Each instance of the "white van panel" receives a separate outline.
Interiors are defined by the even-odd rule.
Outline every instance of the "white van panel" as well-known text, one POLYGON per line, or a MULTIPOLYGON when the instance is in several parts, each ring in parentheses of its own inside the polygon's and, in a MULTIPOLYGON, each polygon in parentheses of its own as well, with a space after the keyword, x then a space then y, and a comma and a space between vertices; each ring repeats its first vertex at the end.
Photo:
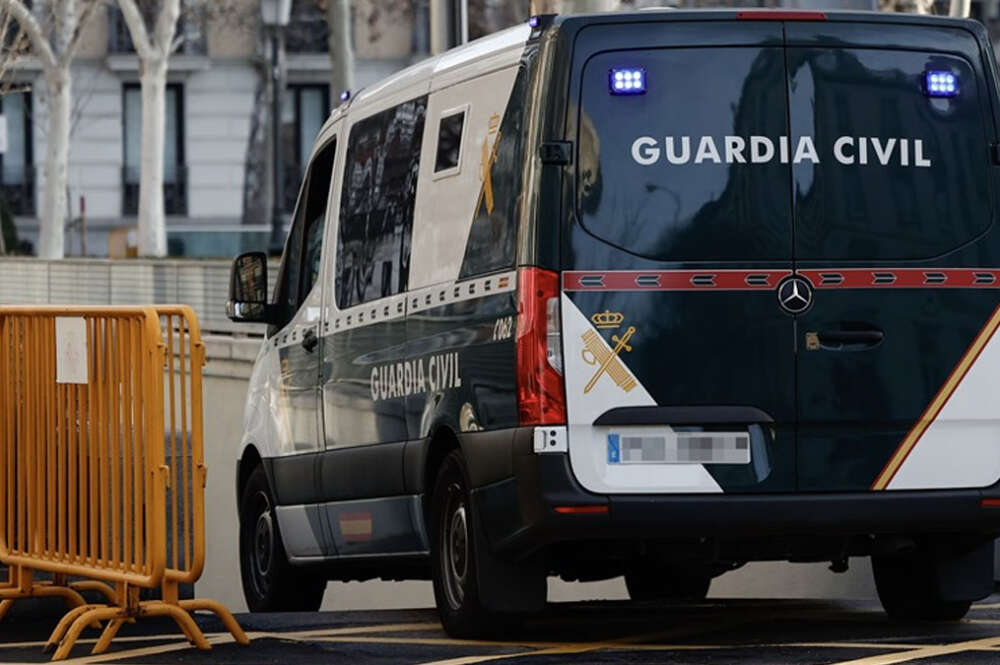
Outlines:
MULTIPOLYGON (((946 400, 937 415, 923 413, 922 418, 932 417, 932 421, 916 442, 887 486, 887 490, 922 489, 936 489, 960 487, 984 487, 994 484, 1000 476, 1000 381, 996 369, 1000 364, 1000 336, 995 334, 998 318, 995 314, 991 324, 995 327, 990 338, 949 397, 946 393, 948 384, 934 400, 946 400)), ((955 374, 963 370, 960 363, 955 374)))
POLYGON ((524 23, 476 40, 463 47, 454 49, 441 56, 434 65, 435 74, 506 49, 521 47, 526 43, 532 33, 529 24, 524 23))
MULTIPOLYGON (((570 463, 576 479, 587 490, 597 493, 721 493, 722 489, 702 464, 612 464, 608 462, 608 435, 614 432, 638 435, 658 435, 676 439, 676 435, 669 426, 635 426, 596 427, 592 424, 600 415, 613 408, 635 406, 655 406, 656 402, 623 362, 620 366, 625 376, 636 383, 629 391, 624 390, 607 374, 600 377, 589 392, 583 392, 598 368, 586 361, 584 336, 596 329, 564 293, 561 298, 563 342, 570 463)), ((602 337, 597 337, 608 352, 613 352, 602 337)))
POLYGON ((475 217, 486 166, 484 161, 489 159, 500 136, 499 127, 510 103, 510 97, 518 71, 514 66, 431 93, 429 98, 414 216, 409 288, 413 290, 458 279, 466 249, 468 237, 475 217), (450 175, 435 178, 434 169, 441 115, 466 108, 459 168, 450 175))

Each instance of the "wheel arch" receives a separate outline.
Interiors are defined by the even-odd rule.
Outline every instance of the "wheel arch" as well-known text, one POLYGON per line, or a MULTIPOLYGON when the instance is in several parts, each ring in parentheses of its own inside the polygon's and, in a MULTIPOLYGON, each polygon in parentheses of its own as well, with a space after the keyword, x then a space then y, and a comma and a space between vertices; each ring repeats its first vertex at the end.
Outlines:
POLYGON ((241 510, 241 501, 244 489, 249 478, 255 469, 259 466, 263 467, 269 483, 271 482, 267 467, 263 463, 263 459, 257 448, 254 444, 248 444, 243 450, 242 454, 237 462, 236 479, 236 488, 237 510, 241 510))
POLYGON ((429 521, 433 488, 440 467, 449 454, 456 450, 461 450, 461 444, 457 435, 450 427, 443 425, 437 428, 429 439, 426 445, 422 473, 422 481, 421 492, 423 496, 423 507, 425 518, 429 521))

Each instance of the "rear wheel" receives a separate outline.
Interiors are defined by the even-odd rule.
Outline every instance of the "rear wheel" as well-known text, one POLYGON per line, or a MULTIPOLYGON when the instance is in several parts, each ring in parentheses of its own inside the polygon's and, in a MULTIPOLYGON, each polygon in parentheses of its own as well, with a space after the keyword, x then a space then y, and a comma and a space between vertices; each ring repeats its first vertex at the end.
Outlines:
POLYGON ((432 540, 431 551, 433 584, 436 602, 441 621, 447 633, 453 637, 472 638, 501 636, 519 625, 518 615, 493 612, 483 603, 478 582, 478 573, 482 557, 492 555, 478 547, 478 526, 471 509, 469 487, 464 461, 459 451, 454 451, 445 458, 438 473, 432 496, 431 525, 432 540))
POLYGON ((289 564, 278 526, 274 508, 275 504, 263 468, 258 466, 250 475, 241 497, 240 512, 240 561, 242 584, 247 605, 252 612, 272 612, 317 611, 320 607, 327 582, 324 578, 298 570, 289 564))
POLYGON ((632 566, 626 571, 625 578, 626 585, 630 598, 637 601, 653 601, 664 602, 701 600, 706 597, 713 577, 709 573, 701 571, 683 570, 664 565, 656 565, 643 563, 632 566))
POLYGON ((875 581, 879 597, 885 611, 890 617, 903 620, 956 621, 965 616, 971 605, 971 601, 954 601, 942 599, 939 588, 937 565, 932 557, 922 551, 905 555, 873 556, 872 563, 875 581))

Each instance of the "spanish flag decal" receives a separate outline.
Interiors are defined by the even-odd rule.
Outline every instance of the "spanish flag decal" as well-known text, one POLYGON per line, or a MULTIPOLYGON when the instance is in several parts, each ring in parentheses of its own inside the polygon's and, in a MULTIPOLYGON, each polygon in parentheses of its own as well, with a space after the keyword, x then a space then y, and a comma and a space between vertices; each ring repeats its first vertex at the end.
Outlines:
POLYGON ((886 490, 904 462, 953 395, 956 390, 982 353, 1000 325, 1000 306, 998 306, 943 385, 889 460, 872 485, 870 490, 886 490))

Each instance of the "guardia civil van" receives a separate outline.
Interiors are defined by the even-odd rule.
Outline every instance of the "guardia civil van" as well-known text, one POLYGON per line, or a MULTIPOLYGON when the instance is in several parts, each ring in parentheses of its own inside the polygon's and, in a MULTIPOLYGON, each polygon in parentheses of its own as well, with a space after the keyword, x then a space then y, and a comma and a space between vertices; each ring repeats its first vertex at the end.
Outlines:
POLYGON ((242 580, 252 610, 315 610, 328 580, 432 578, 443 624, 453 635, 484 635, 544 606, 547 576, 590 581, 624 575, 632 598, 660 602, 705 596, 712 578, 752 560, 824 561, 843 571, 852 557, 872 557, 878 592, 890 616, 954 620, 992 589, 992 539, 1000 533, 1000 236, 998 205, 1000 103, 995 60, 984 27, 972 21, 887 14, 768 11, 649 12, 543 17, 419 63, 339 105, 318 135, 271 298, 267 298, 266 258, 252 253, 235 260, 229 311, 234 319, 270 325, 250 382, 237 474, 242 580))

